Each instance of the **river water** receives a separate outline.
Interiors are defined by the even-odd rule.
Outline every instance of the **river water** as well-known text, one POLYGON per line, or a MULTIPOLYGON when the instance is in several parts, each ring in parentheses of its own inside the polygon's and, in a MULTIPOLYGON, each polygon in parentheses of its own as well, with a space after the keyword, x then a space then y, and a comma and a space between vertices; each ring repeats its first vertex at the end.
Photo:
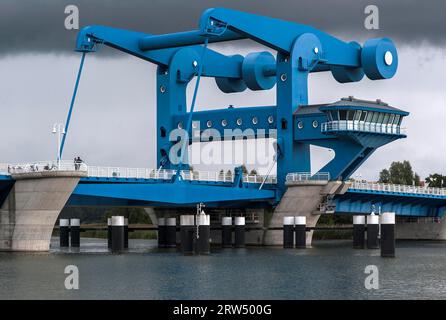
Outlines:
POLYGON ((311 249, 306 250, 256 247, 243 249, 214 249, 210 256, 183 256, 175 249, 158 251, 155 240, 131 240, 129 252, 122 254, 108 254, 105 240, 82 238, 80 252, 58 249, 58 239, 53 239, 51 252, 47 253, 0 253, 0 299, 393 299, 446 299, 446 242, 397 242, 396 259, 381 258, 379 250, 352 250, 350 241, 316 241, 311 249), (67 276, 64 272, 66 265, 76 265, 79 271, 79 290, 66 290, 64 283, 67 276), (366 289, 364 283, 367 276, 364 269, 369 265, 376 265, 379 273, 379 289, 366 289))

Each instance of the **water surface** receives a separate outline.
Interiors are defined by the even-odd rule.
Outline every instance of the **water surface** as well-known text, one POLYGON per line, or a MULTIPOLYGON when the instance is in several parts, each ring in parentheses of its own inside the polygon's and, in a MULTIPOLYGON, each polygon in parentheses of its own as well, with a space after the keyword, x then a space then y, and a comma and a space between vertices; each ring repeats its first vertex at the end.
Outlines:
POLYGON ((381 258, 378 250, 352 250, 350 241, 316 241, 313 248, 304 250, 275 248, 215 249, 210 256, 184 256, 175 250, 157 250, 155 240, 130 240, 130 252, 123 254, 108 254, 104 239, 83 239, 80 252, 58 249, 58 239, 53 239, 51 253, 0 253, 0 299, 322 299, 446 299, 446 242, 397 242, 397 259, 381 258), (364 281, 367 276, 363 271, 368 264, 378 266, 380 288, 376 290, 365 290, 364 281), (76 265, 79 270, 79 290, 67 290, 64 285, 65 277, 64 270, 67 265, 76 265))

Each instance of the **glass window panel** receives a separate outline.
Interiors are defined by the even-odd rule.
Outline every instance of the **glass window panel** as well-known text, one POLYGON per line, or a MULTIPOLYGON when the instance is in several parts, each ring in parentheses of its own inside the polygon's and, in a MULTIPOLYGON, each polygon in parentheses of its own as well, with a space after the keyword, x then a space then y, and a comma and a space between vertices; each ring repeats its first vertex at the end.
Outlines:
POLYGON ((393 124, 398 125, 399 124, 400 116, 401 115, 395 115, 395 118, 393 124))
POLYGON ((379 113, 377 112, 373 112, 373 117, 371 121, 371 122, 376 123, 378 119, 379 115, 379 113))
POLYGON ((355 114, 355 116, 354 120, 359 121, 361 117, 362 113, 362 112, 361 110, 357 110, 355 114))
POLYGON ((347 119, 350 120, 354 120, 355 114, 355 110, 349 110, 347 114, 347 119))
POLYGON ((390 117, 388 122, 389 124, 393 124, 394 119, 395 115, 394 114, 390 114, 390 117))
POLYGON ((347 118, 347 111, 345 110, 339 110, 339 114, 340 120, 346 120, 347 118))
POLYGON ((340 120, 339 119, 338 112, 336 109, 335 111, 331 111, 331 114, 334 121, 340 120))
POLYGON ((373 112, 367 112, 367 116, 365 121, 367 122, 371 122, 373 116, 373 112))
POLYGON ((384 114, 383 113, 379 113, 379 117, 378 118, 377 123, 380 124, 383 122, 384 114))
POLYGON ((384 115, 383 124, 388 124, 390 114, 386 114, 384 115))
POLYGON ((367 115, 367 111, 362 111, 361 118, 360 116, 360 121, 365 121, 367 115))
POLYGON ((329 112, 327 114, 328 121, 331 121, 329 122, 333 121, 332 114, 333 113, 329 112))

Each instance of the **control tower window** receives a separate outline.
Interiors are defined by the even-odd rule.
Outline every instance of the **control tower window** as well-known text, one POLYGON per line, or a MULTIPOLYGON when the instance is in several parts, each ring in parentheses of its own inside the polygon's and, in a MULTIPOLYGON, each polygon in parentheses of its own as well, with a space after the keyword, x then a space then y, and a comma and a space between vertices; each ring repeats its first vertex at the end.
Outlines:
POLYGON ((378 119, 377 122, 378 124, 382 124, 383 123, 384 115, 383 113, 379 113, 378 119))
POLYGON ((394 114, 390 114, 390 117, 388 122, 389 124, 393 124, 394 119, 395 115, 394 114))
POLYGON ((384 117, 383 124, 388 124, 389 122, 389 117, 390 115, 389 114, 385 114, 384 117))
POLYGON ((360 121, 365 121, 367 115, 367 111, 362 111, 360 119, 360 121))
POLYGON ((395 125, 399 125, 400 121, 400 115, 395 115, 395 118, 393 124, 395 125))
POLYGON ((357 110, 355 114, 355 118, 354 119, 355 121, 359 121, 361 117, 362 113, 362 112, 361 110, 357 110))
POLYGON ((368 112, 366 118, 366 120, 365 121, 369 123, 371 122, 373 116, 373 112, 368 112))
POLYGON ((335 121, 339 120, 338 112, 336 109, 335 111, 331 111, 330 113, 332 117, 333 121, 335 121))
POLYGON ((372 123, 376 123, 378 119, 379 115, 379 113, 377 112, 373 112, 373 116, 371 121, 372 123))
POLYGON ((347 110, 339 110, 339 120, 347 120, 347 110))
POLYGON ((347 120, 353 121, 351 120, 353 120, 355 115, 355 111, 354 110, 350 110, 349 112, 348 110, 347 116, 347 120))

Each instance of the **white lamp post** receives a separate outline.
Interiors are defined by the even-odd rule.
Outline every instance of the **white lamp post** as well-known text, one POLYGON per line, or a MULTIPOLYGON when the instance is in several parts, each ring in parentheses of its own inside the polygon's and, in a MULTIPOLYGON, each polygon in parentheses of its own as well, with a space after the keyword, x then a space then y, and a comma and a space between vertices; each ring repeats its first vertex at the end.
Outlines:
POLYGON ((57 134, 57 166, 59 170, 60 168, 61 156, 60 152, 61 146, 62 137, 65 133, 65 128, 64 124, 60 123, 55 123, 53 126, 52 134, 57 134))

